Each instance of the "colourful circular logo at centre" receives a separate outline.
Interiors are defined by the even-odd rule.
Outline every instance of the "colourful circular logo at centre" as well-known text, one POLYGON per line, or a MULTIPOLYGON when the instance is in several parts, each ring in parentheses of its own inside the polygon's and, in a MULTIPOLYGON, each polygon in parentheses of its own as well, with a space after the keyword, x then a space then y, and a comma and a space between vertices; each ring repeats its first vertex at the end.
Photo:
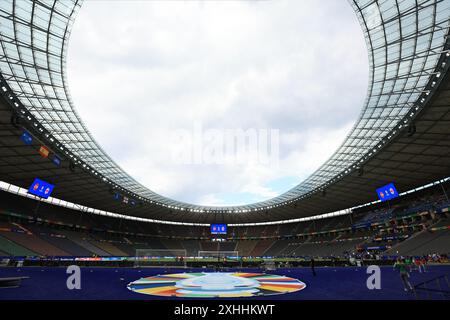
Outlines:
POLYGON ((216 272, 214 273, 202 272, 200 273, 185 273, 158 275, 137 280, 128 284, 127 288, 132 291, 140 293, 158 296, 171 297, 206 298, 215 298, 213 297, 226 298, 263 296, 290 293, 299 291, 305 288, 306 284, 297 279, 284 276, 260 273, 234 273, 216 272))

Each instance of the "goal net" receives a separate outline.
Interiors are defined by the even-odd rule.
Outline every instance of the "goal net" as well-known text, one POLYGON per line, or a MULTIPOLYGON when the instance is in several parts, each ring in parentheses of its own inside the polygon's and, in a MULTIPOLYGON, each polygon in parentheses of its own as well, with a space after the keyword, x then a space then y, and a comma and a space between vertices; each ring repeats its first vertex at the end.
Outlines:
POLYGON ((198 257, 207 258, 218 258, 216 259, 225 258, 237 258, 240 256, 239 255, 238 251, 200 251, 202 250, 198 251, 198 257))
POLYGON ((136 249, 136 253, 134 263, 135 267, 159 266, 174 267, 186 267, 187 253, 186 249, 136 249))

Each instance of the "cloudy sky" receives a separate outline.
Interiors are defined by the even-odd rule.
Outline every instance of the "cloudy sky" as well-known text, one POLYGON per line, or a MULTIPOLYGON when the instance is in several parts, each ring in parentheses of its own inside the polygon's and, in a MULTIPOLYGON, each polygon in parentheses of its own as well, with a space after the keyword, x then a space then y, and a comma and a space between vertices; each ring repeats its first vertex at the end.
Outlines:
POLYGON ((87 1, 83 5, 76 20, 70 40, 68 56, 68 77, 71 94, 79 113, 94 137, 111 157, 126 171, 151 190, 174 199, 203 205, 226 205, 243 204, 264 200, 283 193, 302 181, 322 164, 341 143, 357 118, 366 94, 368 78, 367 53, 362 33, 355 15, 347 2, 335 0, 191 1, 87 1), (218 163, 202 161, 198 163, 180 162, 173 156, 190 150, 190 145, 174 138, 177 132, 192 133, 200 126, 205 131, 220 133, 241 130, 275 130, 280 136, 271 147, 277 150, 276 161, 218 163))

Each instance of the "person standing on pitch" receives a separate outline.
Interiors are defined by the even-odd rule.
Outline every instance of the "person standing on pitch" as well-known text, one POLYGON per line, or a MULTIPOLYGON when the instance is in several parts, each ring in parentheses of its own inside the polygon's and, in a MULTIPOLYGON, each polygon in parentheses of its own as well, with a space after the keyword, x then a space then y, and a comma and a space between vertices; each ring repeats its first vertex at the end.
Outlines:
POLYGON ((310 264, 313 276, 316 276, 315 267, 315 262, 314 258, 311 258, 310 264))
POLYGON ((409 282, 408 266, 406 262, 402 259, 398 258, 395 264, 394 265, 394 269, 398 269, 399 273, 400 271, 400 276, 402 280, 404 287, 404 291, 413 290, 413 288, 410 282, 409 282))
POLYGON ((427 272, 426 268, 427 260, 425 256, 421 257, 420 259, 423 271, 425 273, 427 272))

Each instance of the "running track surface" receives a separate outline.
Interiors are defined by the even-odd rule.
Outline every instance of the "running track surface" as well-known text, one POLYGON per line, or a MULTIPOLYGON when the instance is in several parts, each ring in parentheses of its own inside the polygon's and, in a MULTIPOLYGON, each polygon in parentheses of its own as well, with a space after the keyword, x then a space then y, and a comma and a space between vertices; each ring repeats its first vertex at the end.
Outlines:
MULTIPOLYGON (((166 298, 136 293, 127 289, 127 284, 140 278, 161 274, 170 273, 212 271, 207 269, 146 268, 139 269, 129 268, 81 268, 81 290, 69 290, 66 286, 67 277, 66 268, 59 267, 45 268, 37 267, 15 268, 1 267, 0 272, 0 277, 28 276, 30 279, 24 279, 20 288, 0 288, 0 300, 94 300, 137 300, 172 299, 181 300, 185 298, 166 298)), ((366 282, 368 275, 365 267, 355 267, 339 268, 325 267, 323 268, 316 268, 317 276, 313 276, 309 268, 287 269, 279 269, 267 273, 287 276, 296 278, 306 283, 307 288, 297 292, 266 297, 242 298, 240 300, 337 300, 402 300, 415 299, 414 294, 404 291, 399 274, 390 267, 381 267, 381 290, 367 290, 366 282)), ((427 273, 420 274, 417 270, 411 273, 410 281, 414 285, 442 275, 450 275, 450 266, 429 266, 427 273)), ((255 272, 263 272, 258 269, 234 269, 230 271, 255 272)), ((442 299, 441 296, 433 295, 433 299, 442 299)), ((427 296, 422 294, 423 299, 427 296)))

